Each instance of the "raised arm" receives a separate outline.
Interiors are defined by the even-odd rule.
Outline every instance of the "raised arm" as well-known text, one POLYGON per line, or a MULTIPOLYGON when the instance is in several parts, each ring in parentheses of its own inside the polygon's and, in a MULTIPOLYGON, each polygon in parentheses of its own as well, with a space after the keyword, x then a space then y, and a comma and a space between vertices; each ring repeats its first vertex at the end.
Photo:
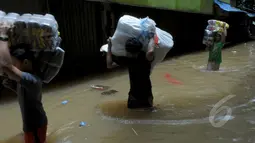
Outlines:
POLYGON ((223 43, 225 43, 226 38, 227 34, 227 30, 225 29, 223 33, 222 32, 221 41, 223 43))
POLYGON ((148 50, 146 54, 146 57, 148 61, 152 61, 154 58, 154 54, 155 48, 156 46, 153 38, 151 38, 149 43, 148 46, 148 50))
POLYGON ((111 37, 109 37, 108 42, 108 51, 106 56, 107 68, 112 68, 113 61, 112 60, 112 56, 111 47, 112 49, 111 37))
POLYGON ((11 56, 9 52, 8 46, 8 42, 6 41, 4 41, 0 40, 0 66, 3 70, 4 73, 8 75, 9 78, 18 82, 19 82, 21 78, 21 74, 22 72, 14 66, 13 67, 11 56))
POLYGON ((12 80, 16 80, 14 81, 20 82, 20 81, 22 77, 22 71, 19 70, 19 69, 12 65, 7 65, 9 66, 4 66, 3 69, 4 73, 8 75, 8 79, 9 78, 12 80))

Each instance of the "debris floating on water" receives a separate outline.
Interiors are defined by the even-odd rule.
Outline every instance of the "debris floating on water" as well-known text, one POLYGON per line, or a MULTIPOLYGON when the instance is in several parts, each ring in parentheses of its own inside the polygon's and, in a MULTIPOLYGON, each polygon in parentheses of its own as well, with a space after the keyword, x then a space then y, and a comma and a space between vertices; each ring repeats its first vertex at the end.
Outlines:
POLYGON ((69 101, 65 100, 63 101, 62 102, 63 106, 64 105, 68 103, 68 102, 69 101))
POLYGON ((236 51, 232 51, 233 54, 236 54, 238 52, 236 51))
POLYGON ((170 83, 177 85, 182 85, 183 83, 182 82, 175 79, 171 77, 172 76, 168 73, 164 75, 166 76, 165 77, 168 81, 170 83))
POLYGON ((80 122, 79 126, 82 127, 87 125, 87 123, 82 121, 83 122, 80 122))
POLYGON ((135 128, 132 128, 133 132, 138 136, 137 132, 133 129, 135 128))
POLYGON ((238 142, 242 140, 242 138, 235 138, 234 137, 233 142, 238 142))
POLYGON ((255 99, 253 99, 248 102, 250 103, 254 103, 255 101, 255 99))
POLYGON ((109 86, 97 85, 92 85, 90 86, 92 89, 101 90, 105 90, 109 89, 109 86))

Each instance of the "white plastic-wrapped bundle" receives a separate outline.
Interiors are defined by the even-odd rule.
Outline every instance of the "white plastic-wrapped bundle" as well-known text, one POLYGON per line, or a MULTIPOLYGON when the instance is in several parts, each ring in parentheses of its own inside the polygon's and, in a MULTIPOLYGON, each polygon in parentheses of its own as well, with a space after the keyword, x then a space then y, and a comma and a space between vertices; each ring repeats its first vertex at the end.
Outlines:
MULTIPOLYGON (((14 22, 14 27, 12 31, 9 36, 9 38, 11 45, 15 45, 19 44, 24 43, 31 45, 32 49, 30 50, 42 50, 40 49, 48 50, 52 50, 59 46, 61 41, 61 40, 60 36, 59 38, 58 25, 53 15, 48 14, 44 15, 36 14, 24 14, 21 16, 16 16, 16 18, 14 22)), ((10 15, 14 17, 13 13, 10 15)))
POLYGON ((155 51, 155 56, 154 60, 151 65, 151 69, 153 69, 156 64, 163 61, 168 52, 171 50, 174 44, 172 35, 164 31, 159 28, 156 28, 156 34, 158 38, 158 44, 159 48, 156 48, 155 51))
POLYGON ((6 13, 5 12, 0 10, 0 17, 2 17, 6 15, 6 13))
POLYGON ((19 14, 15 13, 9 13, 3 17, 2 18, 2 22, 9 24, 9 25, 13 25, 18 17, 19 17, 19 14))
POLYGON ((211 31, 207 29, 205 29, 204 34, 203 40, 203 44, 208 45, 212 45, 214 41, 215 32, 211 31))
POLYGON ((209 46, 213 44, 215 35, 216 33, 223 34, 223 36, 227 36, 227 30, 229 27, 229 25, 225 22, 217 20, 208 20, 208 25, 205 30, 203 40, 203 44, 207 45, 209 46))
POLYGON ((43 82, 48 83, 57 75, 61 68, 63 63, 65 52, 64 50, 59 47, 57 47, 57 48, 51 51, 45 51, 41 52, 38 58, 39 58, 40 64, 40 74, 43 81, 43 82))
POLYGON ((210 25, 219 27, 228 29, 229 27, 229 25, 225 22, 217 20, 208 20, 208 25, 210 25))
MULTIPOLYGON (((158 38, 158 47, 160 48, 156 48, 155 51, 154 60, 151 65, 151 71, 155 66, 156 64, 164 60, 164 59, 167 54, 172 48, 174 44, 172 35, 162 30, 161 29, 156 27, 156 34, 158 38)), ((108 44, 106 44, 101 47, 100 52, 108 52, 108 44)), ((120 56, 113 53, 112 53, 113 55, 118 56, 120 56)), ((147 46, 149 46, 148 43, 147 46)))
POLYGON ((154 36, 156 29, 156 24, 153 20, 149 18, 139 19, 135 17, 128 15, 124 15, 119 19, 117 27, 115 32, 112 38, 112 53, 117 56, 127 56, 127 51, 126 53, 125 47, 126 41, 130 38, 137 38, 142 43, 144 47, 143 50, 146 51, 147 51, 147 45, 151 37, 152 38, 154 36))

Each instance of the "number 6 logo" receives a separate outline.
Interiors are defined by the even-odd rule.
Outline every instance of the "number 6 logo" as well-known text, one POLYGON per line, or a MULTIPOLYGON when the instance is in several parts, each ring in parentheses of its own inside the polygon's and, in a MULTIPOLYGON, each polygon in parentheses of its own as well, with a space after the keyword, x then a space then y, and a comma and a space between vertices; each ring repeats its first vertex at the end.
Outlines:
POLYGON ((215 104, 213 108, 210 112, 209 116, 209 120, 210 122, 213 127, 221 127, 225 124, 226 124, 229 119, 229 116, 233 115, 232 114, 232 109, 230 107, 226 106, 220 106, 229 100, 236 96, 237 95, 227 95, 229 96, 225 97, 219 101, 219 102, 215 104), (218 121, 220 122, 215 122, 215 120, 214 119, 216 115, 222 111, 223 110, 227 110, 227 113, 223 119, 223 120, 218 121))

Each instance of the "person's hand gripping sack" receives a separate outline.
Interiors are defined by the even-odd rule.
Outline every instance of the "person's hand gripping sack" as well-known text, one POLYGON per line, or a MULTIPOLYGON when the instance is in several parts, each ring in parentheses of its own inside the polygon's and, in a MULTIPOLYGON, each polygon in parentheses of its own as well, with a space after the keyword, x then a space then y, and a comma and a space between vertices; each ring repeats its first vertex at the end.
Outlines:
POLYGON ((154 58, 155 54, 154 54, 155 52, 155 48, 159 48, 157 44, 156 42, 155 44, 155 38, 154 40, 155 36, 154 38, 151 38, 148 45, 148 49, 146 55, 147 60, 151 62, 155 59, 154 58))
POLYGON ((111 38, 110 36, 107 40, 108 44, 108 51, 106 56, 107 68, 112 68, 113 61, 112 60, 112 54, 111 50, 112 46, 111 38))

